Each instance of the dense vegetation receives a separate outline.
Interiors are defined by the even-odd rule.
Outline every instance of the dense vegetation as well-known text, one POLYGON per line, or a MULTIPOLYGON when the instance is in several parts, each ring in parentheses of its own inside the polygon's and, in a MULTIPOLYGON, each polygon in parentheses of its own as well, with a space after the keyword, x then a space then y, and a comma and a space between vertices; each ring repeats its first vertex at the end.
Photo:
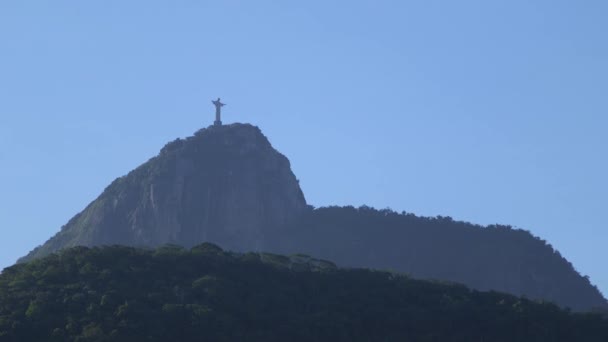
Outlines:
POLYGON ((527 232, 506 226, 483 227, 445 217, 430 218, 365 207, 332 207, 310 210, 287 159, 273 148, 259 128, 246 124, 234 124, 203 129, 193 136, 169 143, 158 155, 108 186, 100 196, 73 218, 53 237, 20 260, 24 262, 70 247, 112 245, 157 247, 169 243, 190 247, 209 241, 235 252, 264 251, 282 254, 302 253, 334 261, 340 266, 393 270, 416 278, 448 280, 479 290, 493 290, 530 298, 548 300, 577 311, 587 311, 608 306, 601 293, 550 245, 527 232))
POLYGON ((6 268, 0 276, 0 341, 396 341, 527 341, 608 341, 608 321, 598 315, 569 313, 549 303, 540 303, 493 292, 483 293, 470 290, 462 286, 414 280, 387 272, 336 268, 332 263, 298 255, 289 257, 256 253, 238 254, 225 252, 215 245, 203 244, 188 250, 173 246, 147 250, 126 247, 74 248, 40 259, 6 268))
POLYGON ((333 261, 340 266, 371 268, 397 271, 417 278, 446 280, 463 284, 478 290, 493 290, 530 298, 548 300, 577 311, 588 311, 607 307, 606 301, 598 289, 590 283, 589 279, 580 275, 570 263, 556 250, 546 242, 524 230, 498 225, 484 227, 454 220, 449 217, 421 217, 407 213, 398 213, 387 209, 379 210, 364 206, 359 208, 349 207, 331 207, 315 209, 301 219, 291 228, 273 234, 279 238, 272 251, 283 254, 298 252, 333 261))

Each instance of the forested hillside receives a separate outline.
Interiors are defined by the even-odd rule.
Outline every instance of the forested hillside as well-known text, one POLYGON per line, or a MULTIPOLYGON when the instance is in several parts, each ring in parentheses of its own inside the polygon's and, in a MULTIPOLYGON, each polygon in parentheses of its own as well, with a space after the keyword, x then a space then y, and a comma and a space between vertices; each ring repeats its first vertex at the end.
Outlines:
POLYGON ((159 154, 126 175, 117 179, 81 212, 75 215, 56 235, 21 259, 25 262, 68 247, 115 245, 155 247, 169 243, 189 247, 205 242, 215 243, 228 250, 240 252, 260 251, 284 254, 303 253, 333 261, 342 266, 396 270, 416 278, 448 280, 481 290, 492 290, 552 301, 562 306, 582 311, 608 307, 601 293, 564 258, 548 244, 528 232, 504 226, 483 227, 445 217, 428 218, 365 207, 330 207, 311 210, 286 157, 275 150, 259 128, 248 124, 233 124, 202 129, 191 137, 176 140, 166 145, 159 154))
POLYGON ((604 342, 608 340, 608 321, 599 315, 571 313, 548 303, 539 303, 493 292, 485 293, 469 290, 463 286, 417 280, 387 272, 337 268, 330 262, 299 255, 289 257, 271 254, 255 253, 239 254, 225 252, 215 245, 203 244, 188 250, 173 246, 150 250, 122 247, 72 248, 47 257, 7 268, 0 276, 0 341, 397 341, 505 341, 567 341, 604 342))
POLYGON ((275 251, 281 253, 291 253, 295 251, 334 261, 339 265, 399 271, 417 278, 447 280, 460 283, 479 290, 494 290, 535 299, 545 299, 576 310, 589 310, 607 307, 606 301, 598 289, 590 283, 589 279, 579 274, 570 262, 548 243, 524 230, 498 225, 485 227, 453 220, 448 217, 421 217, 406 213, 399 213, 389 210, 378 210, 368 207, 327 207, 311 211, 288 230, 283 230, 275 251))

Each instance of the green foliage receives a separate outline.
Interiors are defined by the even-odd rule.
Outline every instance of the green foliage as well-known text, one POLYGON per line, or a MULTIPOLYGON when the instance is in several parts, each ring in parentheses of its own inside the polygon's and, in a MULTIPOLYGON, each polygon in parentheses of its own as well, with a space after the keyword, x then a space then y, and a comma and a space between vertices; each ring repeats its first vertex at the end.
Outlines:
POLYGON ((254 253, 240 254, 225 252, 215 245, 204 244, 188 250, 173 246, 150 250, 123 247, 73 248, 36 261, 7 268, 0 276, 0 341, 342 341, 586 341, 608 341, 608 320, 600 313, 578 314, 562 310, 552 304, 535 302, 494 292, 483 293, 470 290, 463 286, 415 280, 391 273, 358 269, 340 269, 328 261, 317 260, 305 255, 286 256, 254 253))

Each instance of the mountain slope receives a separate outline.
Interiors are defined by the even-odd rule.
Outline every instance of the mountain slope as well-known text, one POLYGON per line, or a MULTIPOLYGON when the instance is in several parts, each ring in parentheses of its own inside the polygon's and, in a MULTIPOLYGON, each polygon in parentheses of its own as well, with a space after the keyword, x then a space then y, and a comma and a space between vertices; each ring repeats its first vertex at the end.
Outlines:
POLYGON ((461 286, 414 280, 390 273, 356 269, 339 269, 330 263, 300 255, 290 257, 254 253, 242 254, 226 253, 216 246, 205 244, 186 250, 174 247, 146 250, 123 247, 89 248, 77 247, 46 258, 8 268, 0 275, 0 341, 349 341, 483 341, 487 342, 536 341, 570 341, 601 342, 608 340, 608 320, 597 314, 573 314, 546 303, 537 303, 503 294, 471 291, 461 286))
POLYGON ((280 232, 274 253, 291 253, 297 251, 333 261, 342 266, 392 270, 405 273, 417 278, 447 280, 464 284, 478 290, 493 290, 530 298, 548 300, 576 310, 590 310, 594 308, 608 308, 606 301, 598 289, 576 271, 572 265, 547 243, 526 231, 505 226, 483 227, 464 222, 453 221, 450 217, 427 218, 388 210, 377 210, 367 207, 330 207, 317 209, 307 214, 293 226, 280 232))
POLYGON ((63 248, 75 246, 123 245, 152 247, 168 243, 189 247, 204 242, 211 242, 233 251, 263 251, 289 254, 301 252, 334 261, 343 266, 389 269, 409 274, 414 277, 448 280, 461 283, 479 290, 495 290, 536 299, 552 300, 562 306, 582 310, 608 306, 601 293, 552 247, 527 232, 506 227, 481 227, 445 218, 424 218, 368 208, 324 208, 313 210, 308 205, 286 158, 274 149, 258 128, 247 124, 209 127, 184 140, 179 139, 166 145, 159 154, 127 175, 116 180, 94 201, 65 225, 55 236, 23 258, 22 262, 50 254, 63 248))
POLYGON ((167 144, 158 155, 125 176, 117 179, 94 201, 65 225, 59 233, 21 260, 25 261, 51 253, 62 248, 80 245, 87 246, 119 244, 137 246, 155 246, 168 243, 190 246, 203 241, 218 243, 227 248, 237 250, 263 249, 265 241, 273 229, 297 217, 308 208, 303 194, 286 158, 275 150, 257 127, 245 124, 235 124, 224 126, 213 126, 199 131, 192 137, 167 144))

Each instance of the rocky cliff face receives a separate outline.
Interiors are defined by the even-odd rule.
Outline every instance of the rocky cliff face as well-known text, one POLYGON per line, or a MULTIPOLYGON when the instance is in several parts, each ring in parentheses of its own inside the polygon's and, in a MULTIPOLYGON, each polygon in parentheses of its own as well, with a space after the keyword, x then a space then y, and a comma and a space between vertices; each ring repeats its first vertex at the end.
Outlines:
POLYGON ((159 154, 127 175, 116 180, 94 201, 84 210, 73 218, 55 236, 26 256, 22 261, 46 255, 62 248, 79 245, 89 246, 119 244, 135 246, 155 246, 168 243, 190 246, 206 241, 216 243, 228 249, 239 251, 260 250, 267 248, 268 235, 303 214, 308 209, 304 196, 285 156, 277 152, 258 128, 247 124, 233 124, 202 129, 193 136, 184 140, 178 139, 166 145, 159 154))

